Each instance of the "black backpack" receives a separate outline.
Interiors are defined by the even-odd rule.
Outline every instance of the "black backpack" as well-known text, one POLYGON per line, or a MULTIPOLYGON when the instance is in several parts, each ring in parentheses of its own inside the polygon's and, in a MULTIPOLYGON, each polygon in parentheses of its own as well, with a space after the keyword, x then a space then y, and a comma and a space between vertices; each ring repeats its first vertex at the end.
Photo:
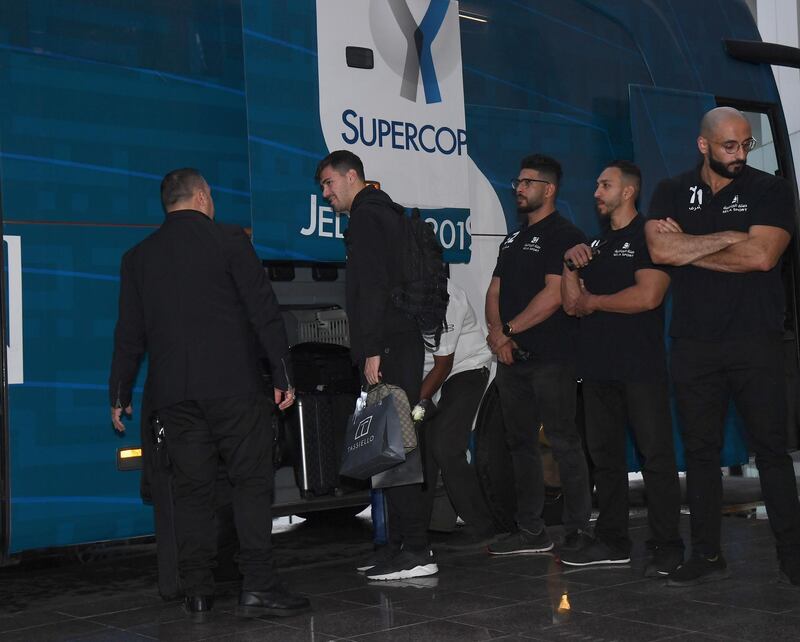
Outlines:
POLYGON ((401 230, 401 266, 402 284, 392 289, 391 298, 394 305, 416 321, 423 337, 426 347, 434 350, 438 348, 442 332, 446 329, 446 313, 449 297, 447 290, 447 273, 443 258, 443 249, 437 238, 431 225, 422 219, 418 208, 414 208, 410 217, 402 215, 401 230))

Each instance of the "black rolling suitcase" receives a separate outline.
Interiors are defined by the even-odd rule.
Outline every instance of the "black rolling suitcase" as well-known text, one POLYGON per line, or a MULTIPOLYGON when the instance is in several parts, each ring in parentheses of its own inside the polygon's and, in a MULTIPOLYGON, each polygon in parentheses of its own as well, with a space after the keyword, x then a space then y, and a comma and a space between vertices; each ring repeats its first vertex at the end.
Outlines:
POLYGON ((339 476, 344 438, 348 417, 352 414, 357 395, 350 393, 329 394, 325 393, 299 393, 297 397, 296 408, 292 414, 293 433, 297 442, 294 448, 296 456, 295 476, 297 484, 304 496, 317 496, 334 493, 343 486, 339 476))
POLYGON ((357 396, 360 390, 359 373, 351 361, 349 349, 345 346, 323 343, 310 342, 294 345, 291 349, 297 393, 296 405, 286 414, 293 439, 292 449, 295 456, 295 475, 297 484, 304 496, 317 496, 335 493, 343 486, 338 473, 348 417, 352 414, 357 396))

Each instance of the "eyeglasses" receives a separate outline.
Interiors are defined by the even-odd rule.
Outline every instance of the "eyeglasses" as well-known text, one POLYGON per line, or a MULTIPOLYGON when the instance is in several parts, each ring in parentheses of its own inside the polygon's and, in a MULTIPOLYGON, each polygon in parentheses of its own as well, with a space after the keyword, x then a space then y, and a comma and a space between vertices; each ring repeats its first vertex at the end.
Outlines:
POLYGON ((512 179, 511 184, 512 189, 516 190, 521 185, 527 189, 533 183, 539 183, 550 184, 550 181, 540 179, 526 178, 519 179, 512 179))
POLYGON ((746 153, 752 151, 757 144, 757 140, 753 136, 741 142, 733 141, 718 142, 720 141, 709 141, 719 145, 723 148, 725 152, 732 155, 738 152, 741 147, 746 153))

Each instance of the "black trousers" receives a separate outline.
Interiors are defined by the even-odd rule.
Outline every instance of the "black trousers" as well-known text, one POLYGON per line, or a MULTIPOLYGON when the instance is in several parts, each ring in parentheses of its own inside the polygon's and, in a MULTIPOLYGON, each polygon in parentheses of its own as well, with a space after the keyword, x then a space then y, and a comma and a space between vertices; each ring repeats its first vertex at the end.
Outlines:
POLYGON ((447 493, 458 515, 470 526, 482 532, 493 530, 493 521, 479 485, 475 467, 467 461, 466 456, 474 420, 488 381, 489 371, 487 367, 456 373, 443 384, 437 411, 434 417, 422 424, 424 445, 427 512, 429 521, 433 506, 437 476, 440 470, 447 493))
POLYGON ((564 501, 563 521, 566 532, 587 529, 591 510, 591 502, 588 469, 579 433, 575 422, 577 386, 573 365, 561 363, 541 363, 530 361, 510 365, 498 364, 496 382, 501 402, 505 429, 505 440, 511 456, 515 479, 517 506, 516 519, 518 526, 537 533, 543 528, 544 486, 542 463, 538 442, 538 431, 541 423, 551 444, 554 457, 559 465, 564 501))
MULTIPOLYGON (((403 546, 407 549, 418 551, 427 548, 429 542, 427 533, 429 514, 426 510, 424 484, 413 484, 383 489, 388 511, 389 545, 398 549, 403 546)), ((384 349, 381 355, 380 369, 383 382, 399 386, 404 390, 412 407, 419 401, 424 363, 424 347, 420 333, 415 332, 386 335, 384 349)))
POLYGON ((708 342, 679 338, 674 340, 671 353, 671 366, 679 415, 682 425, 687 465, 687 491, 691 514, 692 547, 697 554, 712 555, 720 550, 722 489, 720 459, 725 419, 731 396, 744 421, 750 450, 754 451, 764 500, 780 559, 790 559, 800 554, 800 506, 792 462, 787 452, 785 380, 781 336, 776 334, 743 339, 708 342))
POLYGON ((594 465, 594 478, 598 500, 599 514, 595 528, 595 536, 611 548, 625 554, 630 553, 631 541, 628 535, 629 504, 628 470, 626 452, 626 426, 630 425, 640 458, 647 496, 648 520, 652 544, 662 548, 673 547, 683 550, 679 529, 681 494, 675 459, 671 417, 667 382, 584 381, 582 385, 585 416, 587 446, 594 465))
POLYGON ((240 547, 238 562, 243 578, 242 590, 267 590, 275 585, 271 546, 271 506, 273 485, 271 412, 273 404, 262 394, 201 401, 187 401, 159 410, 158 415, 165 428, 168 450, 173 472, 176 538, 178 545, 178 568, 186 595, 213 595, 214 589, 213 568, 216 556, 215 489, 220 459, 224 462, 231 483, 234 516, 240 547))

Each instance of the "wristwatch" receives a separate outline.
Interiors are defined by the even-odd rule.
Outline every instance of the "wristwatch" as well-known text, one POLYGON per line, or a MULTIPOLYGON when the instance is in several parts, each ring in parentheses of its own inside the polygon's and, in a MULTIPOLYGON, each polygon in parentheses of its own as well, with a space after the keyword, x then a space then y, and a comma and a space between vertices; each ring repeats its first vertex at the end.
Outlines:
POLYGON ((510 337, 513 335, 513 329, 510 323, 504 323, 502 326, 502 331, 505 336, 510 337))

